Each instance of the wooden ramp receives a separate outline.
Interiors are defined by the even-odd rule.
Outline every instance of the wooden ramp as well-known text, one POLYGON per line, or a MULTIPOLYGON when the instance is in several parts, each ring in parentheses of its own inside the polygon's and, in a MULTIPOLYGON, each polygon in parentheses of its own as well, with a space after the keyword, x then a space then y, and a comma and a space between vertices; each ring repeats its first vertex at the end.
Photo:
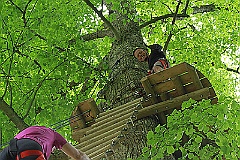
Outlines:
POLYGON ((166 116, 173 111, 174 108, 179 109, 183 101, 187 101, 191 98, 198 101, 204 99, 211 99, 213 104, 217 102, 217 97, 210 83, 206 77, 187 63, 183 63, 173 67, 143 78, 141 81, 146 92, 145 96, 105 112, 98 114, 91 126, 77 130, 73 130, 72 137, 80 143, 77 148, 84 152, 93 160, 98 160, 102 158, 109 158, 114 155, 114 151, 121 145, 121 142, 125 140, 124 135, 127 134, 136 121, 145 117, 153 115, 157 115, 162 123, 166 123, 166 116))
POLYGON ((92 126, 73 132, 72 135, 73 139, 74 139, 80 142, 78 149, 79 149, 87 154, 92 160, 96 160, 105 157, 106 152, 110 150, 113 146, 114 140, 117 141, 118 137, 120 137, 121 133, 127 125, 128 123, 132 123, 134 117, 133 116, 140 106, 142 98, 138 98, 140 99, 135 100, 106 112, 100 113, 94 124, 92 126))

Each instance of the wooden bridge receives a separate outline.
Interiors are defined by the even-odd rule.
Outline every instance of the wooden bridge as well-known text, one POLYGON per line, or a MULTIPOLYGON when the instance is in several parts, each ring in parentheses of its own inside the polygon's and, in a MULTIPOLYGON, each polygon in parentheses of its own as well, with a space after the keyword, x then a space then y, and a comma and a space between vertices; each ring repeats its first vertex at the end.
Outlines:
POLYGON ((187 63, 182 63, 173 67, 157 73, 142 78, 141 82, 145 92, 145 96, 105 112, 99 113, 97 106, 93 99, 88 100, 80 103, 73 112, 72 117, 74 117, 71 124, 72 130, 72 138, 81 143, 76 147, 84 152, 93 160, 98 160, 102 158, 110 159, 114 159, 114 151, 121 146, 123 141, 125 140, 124 136, 128 133, 130 128, 133 126, 135 121, 153 115, 157 115, 159 118, 161 123, 166 123, 166 116, 171 113, 175 109, 180 109, 183 101, 187 101, 191 98, 198 101, 205 99, 211 99, 211 103, 217 103, 217 98, 214 90, 208 79, 199 71, 187 63))

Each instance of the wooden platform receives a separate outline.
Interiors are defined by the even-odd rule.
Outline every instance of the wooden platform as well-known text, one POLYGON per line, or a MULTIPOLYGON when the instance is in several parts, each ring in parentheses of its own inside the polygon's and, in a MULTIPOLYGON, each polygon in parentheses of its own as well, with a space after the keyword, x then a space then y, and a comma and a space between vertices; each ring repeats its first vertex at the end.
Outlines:
POLYGON ((212 104, 217 102, 217 98, 214 89, 213 89, 211 84, 207 78, 200 72, 197 70, 192 66, 186 63, 182 63, 180 64, 175 66, 167 69, 161 72, 156 73, 145 77, 141 79, 141 82, 146 92, 146 94, 151 96, 150 101, 154 104, 163 101, 167 100, 172 99, 179 96, 196 91, 203 88, 209 88, 210 92, 210 97, 208 97, 212 100, 212 104))
POLYGON ((111 110, 99 114, 94 123, 90 126, 73 132, 71 137, 81 143, 76 147, 86 153, 93 160, 98 160, 105 157, 106 158, 113 156, 116 149, 120 146, 122 141, 124 140, 123 135, 127 133, 129 128, 138 120, 151 115, 158 115, 161 119, 162 123, 166 123, 166 115, 170 113, 174 109, 180 109, 183 101, 187 101, 191 98, 198 101, 204 99, 211 99, 213 103, 217 103, 217 98, 213 88, 207 78, 193 67, 186 63, 182 63, 173 67, 143 78, 141 81, 146 92, 146 96, 117 107, 111 110))

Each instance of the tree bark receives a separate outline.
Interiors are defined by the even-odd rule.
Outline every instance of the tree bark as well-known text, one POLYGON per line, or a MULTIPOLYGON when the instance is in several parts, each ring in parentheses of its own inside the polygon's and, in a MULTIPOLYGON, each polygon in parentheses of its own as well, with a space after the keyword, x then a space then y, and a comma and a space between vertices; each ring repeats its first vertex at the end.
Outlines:
MULTIPOLYGON (((104 89, 99 92, 98 97, 101 99, 105 99, 109 104, 100 104, 99 106, 101 111, 105 111, 119 106, 142 96, 139 93, 143 92, 143 89, 141 85, 140 81, 147 73, 147 64, 145 63, 138 62, 133 55, 133 50, 137 47, 145 47, 141 33, 139 29, 139 25, 134 22, 130 22, 124 27, 117 28, 121 32, 122 41, 115 41, 112 45, 111 51, 105 59, 105 63, 109 65, 111 72, 109 76, 109 82, 105 85, 104 89)), ((134 125, 129 128, 125 135, 123 135, 124 139, 119 148, 114 151, 114 159, 118 159, 137 158, 141 154, 141 150, 146 144, 146 135, 148 131, 154 129, 158 124, 158 120, 154 117, 149 117, 134 122, 134 125)))
POLYGON ((28 127, 28 126, 20 116, 19 118, 19 115, 15 112, 13 108, 6 103, 1 97, 0 99, 0 110, 2 110, 8 117, 16 126, 19 130, 22 130, 28 127))

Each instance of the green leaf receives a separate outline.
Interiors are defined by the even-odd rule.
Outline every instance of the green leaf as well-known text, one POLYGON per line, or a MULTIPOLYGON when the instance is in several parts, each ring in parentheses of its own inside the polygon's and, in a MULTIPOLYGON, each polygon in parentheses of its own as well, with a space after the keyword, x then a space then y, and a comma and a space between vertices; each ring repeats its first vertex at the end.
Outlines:
POLYGON ((150 139, 154 138, 154 132, 153 131, 149 131, 147 135, 147 138, 150 139))
POLYGON ((159 159, 163 158, 164 156, 164 155, 161 151, 157 153, 156 158, 159 159))
POLYGON ((182 110, 190 108, 196 101, 190 98, 188 101, 184 101, 182 104, 182 110))
POLYGON ((188 156, 189 159, 193 159, 194 158, 194 154, 193 153, 189 153, 188 156))
POLYGON ((195 140, 197 143, 201 143, 202 141, 202 137, 198 136, 195 138, 195 140))
POLYGON ((175 150, 173 146, 167 146, 167 153, 170 154, 174 153, 175 150))
POLYGON ((144 153, 148 152, 149 148, 145 147, 142 149, 143 154, 144 153))

